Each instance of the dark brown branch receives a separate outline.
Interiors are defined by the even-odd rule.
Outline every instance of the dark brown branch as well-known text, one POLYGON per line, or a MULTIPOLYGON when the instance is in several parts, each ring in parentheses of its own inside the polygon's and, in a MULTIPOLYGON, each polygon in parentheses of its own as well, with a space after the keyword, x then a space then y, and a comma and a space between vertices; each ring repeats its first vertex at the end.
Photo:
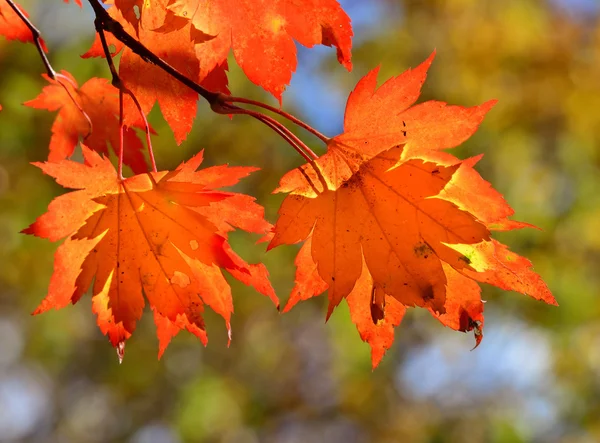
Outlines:
POLYGON ((117 88, 121 90, 122 83, 118 74, 116 70, 105 34, 100 22, 98 19, 95 19, 94 24, 95 24, 95 28, 99 35, 104 54, 112 76, 112 85, 117 88))
POLYGON ((111 17, 101 4, 96 0, 88 0, 94 11, 96 18, 95 23, 97 29, 102 29, 111 33, 121 42, 144 60, 157 66, 188 87, 196 92, 211 104, 216 103, 219 99, 220 94, 208 90, 186 76, 150 50, 144 45, 126 31, 121 24, 111 17))
POLYGON ((6 0, 9 5, 19 17, 24 24, 28 27, 32 35, 33 42, 37 49, 47 72, 47 74, 52 80, 56 80, 56 71, 52 67, 46 55, 43 45, 40 32, 17 6, 12 0, 6 0))

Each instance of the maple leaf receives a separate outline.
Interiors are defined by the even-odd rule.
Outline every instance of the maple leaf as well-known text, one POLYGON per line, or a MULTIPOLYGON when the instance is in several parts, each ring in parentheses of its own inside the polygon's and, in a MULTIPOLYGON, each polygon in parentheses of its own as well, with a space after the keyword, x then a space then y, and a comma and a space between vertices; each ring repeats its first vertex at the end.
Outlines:
POLYGON ((271 246, 283 243, 295 243, 306 238, 312 232, 312 257, 318 265, 318 273, 328 284, 330 300, 329 316, 336 305, 351 292, 361 271, 363 256, 377 287, 392 295, 405 305, 429 307, 439 312, 444 311, 446 278, 440 259, 458 269, 467 266, 463 254, 450 248, 447 243, 473 244, 489 239, 488 229, 471 215, 446 200, 434 198, 450 180, 457 167, 447 167, 412 159, 398 165, 403 148, 398 147, 387 151, 362 164, 358 170, 336 190, 327 189, 314 198, 296 194, 290 196, 283 202, 271 246))
POLYGON ((142 14, 142 12, 147 3, 143 0, 104 0, 104 4, 105 3, 109 5, 115 5, 122 14, 123 19, 127 21, 133 27, 137 33, 137 29, 139 21, 139 16, 135 13, 137 8, 138 14, 142 14))
MULTIPOLYGON (((29 101, 24 104, 32 108, 59 111, 52 127, 52 135, 49 148, 49 161, 58 161, 71 156, 80 138, 84 139, 88 147, 100 153, 108 155, 108 145, 118 156, 119 146, 119 115, 118 90, 108 83, 107 79, 95 78, 90 79, 79 88, 74 78, 66 70, 61 73, 68 77, 72 83, 63 82, 63 86, 43 75, 43 77, 50 82, 35 99, 29 101), (82 111, 89 117, 88 121, 82 111), (69 90, 70 94, 65 89, 69 90)), ((124 144, 128 147, 124 154, 124 163, 130 166, 134 172, 139 173, 147 170, 146 161, 142 152, 143 144, 132 128, 127 127, 124 131, 124 144)), ((140 128, 144 127, 138 119, 134 125, 140 128)))
MULTIPOLYGON (((147 115, 157 101, 165 119, 173 131, 177 144, 181 143, 191 131, 197 111, 198 94, 158 67, 145 61, 129 48, 125 47, 119 63, 119 76, 129 90, 136 96, 143 111, 147 115)), ((136 22, 142 20, 145 26, 139 27, 130 24, 131 17, 125 18, 117 7, 110 8, 109 12, 113 18, 123 25, 128 32, 133 33, 135 29, 141 42, 156 55, 177 69, 185 75, 211 91, 228 93, 226 72, 227 68, 226 60, 204 75, 200 76, 200 66, 196 58, 194 45, 190 38, 191 23, 187 22, 183 28, 170 32, 168 36, 161 32, 153 31, 164 21, 167 0, 160 0, 141 4, 141 19, 135 18, 136 22)), ((138 111, 131 99, 125 101, 125 124, 131 124, 137 117, 138 111)), ((96 39, 89 51, 82 55, 83 58, 105 56, 98 35, 96 39)), ((114 45, 113 57, 124 48, 122 43, 109 34, 108 43, 114 45)))
POLYGON ((111 16, 118 21, 128 30, 138 34, 140 28, 147 30, 156 30, 164 23, 167 12, 166 6, 168 0, 156 0, 152 1, 142 0, 102 0, 109 8, 111 16), (111 10, 113 6, 119 11, 111 10))
MULTIPOLYGON (((31 32, 27 26, 8 4, 7 2, 0 2, 0 34, 10 40, 17 40, 23 42, 33 42, 33 37, 31 32)), ((16 5, 27 18, 29 15, 20 5, 16 4, 16 5)), ((43 40, 41 40, 41 44, 44 51, 47 52, 46 46, 43 40)))
MULTIPOLYGON (((371 346, 373 369, 379 364, 385 353, 393 345, 395 327, 399 325, 406 311, 406 306, 393 297, 385 297, 385 292, 374 286, 374 281, 363 258, 361 274, 352 290, 346 297, 352 320, 355 324, 362 339, 371 346)), ((446 288, 446 298, 443 314, 428 308, 432 315, 444 325, 463 332, 474 331, 477 347, 482 340, 484 323, 483 310, 483 303, 480 297, 480 289, 477 283, 459 273, 442 261, 442 266, 447 279, 446 288)), ((298 253, 295 263, 297 267, 296 282, 283 312, 287 312, 300 301, 308 299, 323 293, 328 287, 319 274, 312 256, 312 238, 308 237, 298 253)))
POLYGON ((227 270, 232 276, 268 296, 277 304, 277 299, 268 280, 268 273, 263 264, 249 265, 232 250, 227 241, 227 233, 236 227, 252 232, 267 233, 272 226, 263 219, 263 209, 249 196, 213 190, 214 187, 233 185, 256 169, 247 167, 215 167, 196 171, 202 160, 202 152, 172 172, 147 173, 120 180, 109 161, 83 145, 85 165, 68 160, 35 164, 62 185, 77 190, 58 197, 50 204, 48 211, 22 232, 53 240, 68 237, 55 253, 54 271, 47 296, 33 314, 76 303, 92 284, 92 305, 99 327, 122 357, 125 341, 131 336, 142 313, 146 299, 153 311, 159 340, 159 358, 171 339, 179 330, 186 329, 198 337, 206 345, 207 339, 202 314, 205 304, 224 318, 229 332, 233 307, 230 288, 220 268, 227 270))
POLYGON ((377 69, 363 78, 349 97, 345 113, 344 132, 329 141, 327 154, 290 172, 283 177, 276 192, 290 192, 282 204, 269 248, 307 240, 296 258, 296 284, 284 312, 297 303, 328 290, 329 298, 327 318, 345 297, 362 338, 371 345, 373 367, 377 365, 393 340, 393 329, 400 323, 406 306, 426 307, 443 325, 462 331, 474 331, 477 346, 483 335, 483 308, 478 281, 521 292, 551 304, 557 303, 540 277, 532 271, 530 262, 489 237, 492 229, 508 230, 530 226, 507 218, 514 213, 501 195, 472 168, 480 157, 462 161, 442 150, 458 146, 475 131, 494 101, 470 109, 433 101, 415 105, 433 55, 421 65, 376 87, 377 69))
POLYGON ((295 40, 308 48, 318 44, 336 47, 338 60, 350 71, 351 59, 352 31, 349 18, 336 0, 207 0, 170 0, 169 9, 173 14, 167 16, 165 27, 169 29, 178 28, 168 21, 186 19, 190 21, 197 33, 191 35, 197 42, 196 53, 204 75, 223 63, 231 48, 237 62, 251 81, 267 90, 279 100, 297 65, 295 40))

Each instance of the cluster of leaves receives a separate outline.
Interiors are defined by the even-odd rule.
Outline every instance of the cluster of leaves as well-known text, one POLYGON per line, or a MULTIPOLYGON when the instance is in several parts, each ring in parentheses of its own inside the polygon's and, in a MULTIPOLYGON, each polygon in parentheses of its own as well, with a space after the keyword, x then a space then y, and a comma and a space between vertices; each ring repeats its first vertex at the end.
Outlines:
MULTIPOLYGON (((445 151, 464 142, 475 132, 494 102, 468 108, 432 101, 416 104, 433 57, 377 87, 377 68, 365 75, 348 98, 343 133, 330 139, 281 110, 228 95, 227 56, 230 50, 248 78, 280 100, 296 66, 295 41, 307 46, 322 44, 335 47, 339 63, 351 70, 351 22, 336 0, 235 0, 112 0, 107 10, 95 0, 90 1, 96 13, 97 40, 83 58, 106 56, 113 71, 113 83, 94 77, 80 87, 68 73, 48 70, 49 85, 26 106, 59 112, 52 128, 48 162, 35 164, 64 187, 76 190, 54 199, 48 210, 23 232, 52 240, 66 239, 57 250, 48 294, 35 313, 77 302, 92 287, 92 305, 100 328, 123 358, 124 342, 131 336, 147 302, 153 312, 162 353, 172 337, 184 328, 207 342, 202 312, 206 304, 223 317, 228 328, 234 303, 222 270, 278 303, 264 264, 248 264, 229 247, 228 234, 235 228, 262 235, 269 248, 303 242, 296 259, 296 281, 284 312, 300 301, 328 292, 329 304, 327 319, 344 298, 362 339, 371 345, 374 367, 393 343, 394 328, 400 324, 407 307, 424 307, 444 325, 459 331, 474 331, 477 346, 483 337, 484 317, 479 282, 517 291, 551 304, 557 304, 545 284, 531 268, 531 263, 491 237, 490 231, 520 229, 531 225, 510 220, 513 211, 500 194, 473 169, 482 156, 461 160, 445 151), (307 163, 282 177, 277 192, 287 193, 274 226, 264 220, 264 209, 251 196, 216 190, 236 183, 256 168, 219 166, 199 170, 202 152, 172 171, 157 172, 151 152, 150 133, 145 117, 157 101, 179 145, 193 127, 199 93, 218 113, 250 115, 273 129, 305 157, 307 163), (274 118, 236 106, 232 103, 256 104, 310 130, 326 144, 327 152, 319 158, 274 118), (148 166, 136 128, 145 129, 152 170, 148 166), (80 141, 84 156, 83 164, 69 159, 80 141), (120 159, 116 170, 107 158, 110 146, 120 159), (123 179, 122 165, 129 165, 136 175, 123 179), (111 57, 121 53, 117 73, 111 57)), ((35 42, 43 55, 46 47, 8 1, 0 0, 0 34, 10 39, 35 42)))

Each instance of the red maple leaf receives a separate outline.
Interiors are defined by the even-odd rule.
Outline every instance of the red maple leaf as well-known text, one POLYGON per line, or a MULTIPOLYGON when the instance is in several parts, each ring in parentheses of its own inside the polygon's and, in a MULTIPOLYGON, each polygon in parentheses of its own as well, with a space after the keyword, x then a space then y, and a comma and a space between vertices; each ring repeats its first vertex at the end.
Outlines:
POLYGON ((350 71, 351 61, 352 31, 349 18, 336 0, 305 0, 301 2, 293 0, 169 0, 169 9, 173 13, 167 17, 164 29, 179 28, 181 19, 190 20, 196 32, 190 35, 196 42, 196 52, 201 68, 201 75, 205 75, 226 61, 231 48, 236 60, 250 80, 274 95, 279 100, 297 65, 295 40, 308 48, 318 44, 336 47, 338 60, 350 71))
MULTIPOLYGON (((45 109, 51 111, 59 111, 52 127, 52 135, 50 143, 49 161, 57 161, 70 157, 80 139, 84 139, 86 144, 92 149, 108 156, 108 145, 118 156, 119 148, 119 115, 118 90, 108 83, 106 79, 94 78, 90 79, 79 88, 74 78, 67 72, 63 70, 62 74, 69 78, 73 84, 65 82, 61 85, 44 75, 44 78, 50 82, 35 99, 29 101, 24 104, 37 109, 45 109)), ((130 166, 134 172, 140 173, 147 170, 146 162, 142 151, 143 144, 132 128, 125 128, 124 135, 124 142, 127 148, 124 154, 124 163, 130 166)), ((143 127, 138 118, 134 126, 143 127)))
POLYGON ((308 239, 297 258, 296 286, 286 308, 329 289, 329 314, 346 297, 362 338, 371 344, 373 365, 377 365, 393 340, 393 329, 401 320, 405 306, 420 306, 428 309, 445 325, 461 331, 474 330, 477 345, 483 336, 483 308, 478 281, 525 293, 551 304, 557 303, 539 276, 530 269, 531 263, 490 238, 490 229, 512 229, 529 226, 507 219, 513 212, 504 200, 472 167, 479 158, 462 161, 440 150, 457 146, 475 131, 493 102, 472 108, 449 106, 440 102, 427 102, 412 106, 418 97, 432 58, 414 70, 410 70, 376 88, 376 69, 362 79, 347 101, 344 133, 330 140, 327 153, 313 162, 292 171, 282 178, 278 191, 291 193, 283 202, 269 248, 308 239))
POLYGON ((115 5, 121 13, 124 20, 130 24, 137 31, 139 20, 139 15, 143 9, 145 5, 144 0, 105 0, 104 3, 111 5, 115 5), (136 15, 136 9, 139 12, 136 15))
POLYGON ((172 172, 147 173, 120 180, 110 162, 83 146, 85 164, 64 160, 36 165, 62 185, 77 190, 58 197, 50 205, 47 212, 23 232, 52 240, 68 237, 55 254, 54 271, 47 296, 33 314, 75 303, 86 293, 93 281, 93 310, 97 315, 98 324, 122 357, 125 341, 131 336, 142 313, 146 299, 153 311, 160 345, 159 356, 163 353, 171 338, 183 328, 198 336, 205 345, 207 340, 202 314, 205 304, 224 318, 228 329, 233 308, 230 289, 220 269, 226 269, 232 276, 268 296, 277 304, 277 299, 268 280, 268 273, 263 264, 249 265, 232 250, 227 241, 227 233, 236 227, 249 231, 263 234, 271 230, 271 225, 264 220, 262 208, 250 196, 212 190, 216 187, 233 185, 256 168, 220 166, 196 171, 202 160, 202 152, 172 172))

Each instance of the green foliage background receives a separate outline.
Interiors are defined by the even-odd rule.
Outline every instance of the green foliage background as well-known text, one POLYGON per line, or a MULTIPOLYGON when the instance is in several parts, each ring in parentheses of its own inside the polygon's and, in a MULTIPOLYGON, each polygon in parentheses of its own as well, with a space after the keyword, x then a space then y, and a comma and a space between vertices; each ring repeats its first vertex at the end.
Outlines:
MULTIPOLYGON (((381 81, 423 61, 435 47, 438 52, 422 96, 468 107, 496 97, 499 101, 475 136, 458 150, 461 157, 486 153, 478 168, 516 209, 516 218, 541 227, 498 236, 515 250, 531 259, 554 293, 561 307, 547 307, 525 296, 484 287, 488 327, 481 347, 470 353, 474 338, 444 328, 423 313, 412 310, 397 331, 396 343, 376 372, 371 372, 368 346, 362 343, 343 305, 325 326, 324 298, 307 302, 280 316, 267 299, 234 282, 233 345, 226 349, 226 330, 217 315, 206 313, 210 343, 206 349, 189 335, 179 334, 159 362, 151 316, 145 315, 127 348, 124 363, 119 366, 115 352, 96 327, 89 297, 73 307, 34 317, 29 315, 46 293, 56 244, 18 234, 63 190, 27 162, 45 160, 54 114, 22 107, 21 103, 36 96, 43 86, 42 67, 33 46, 0 41, 0 253, 0 442, 278 442, 556 442, 583 443, 600 441, 600 31, 598 11, 593 2, 579 1, 580 7, 563 7, 549 0, 373 0, 378 21, 358 28, 351 75, 338 66, 331 50, 324 59, 313 50, 300 54, 310 67, 300 68, 306 81, 295 84, 284 98, 284 108, 304 116, 322 130, 340 127, 344 99, 361 76, 381 62, 381 81), (325 87, 333 94, 318 98, 310 91, 325 87), (311 97, 313 108, 299 105, 311 97)), ((257 196, 273 222, 281 197, 270 195, 282 173, 302 163, 292 150, 256 121, 213 115, 202 102, 192 135, 178 148, 156 108, 150 120, 161 136, 153 138, 160 169, 172 168, 200 149, 205 149, 206 164, 256 165, 262 169, 237 189, 257 196)), ((55 68, 71 71, 81 84, 92 76, 109 76, 104 62, 79 59, 94 37, 91 13, 60 1, 23 1, 46 36, 55 68)), ((246 259, 266 262, 281 300, 284 304, 293 282, 295 247, 280 248, 267 254, 246 235, 234 235, 232 242, 246 259)), ((234 94, 272 100, 247 81, 232 62, 230 80, 234 94)), ((370 2, 348 1, 344 4, 364 14, 370 2)))

